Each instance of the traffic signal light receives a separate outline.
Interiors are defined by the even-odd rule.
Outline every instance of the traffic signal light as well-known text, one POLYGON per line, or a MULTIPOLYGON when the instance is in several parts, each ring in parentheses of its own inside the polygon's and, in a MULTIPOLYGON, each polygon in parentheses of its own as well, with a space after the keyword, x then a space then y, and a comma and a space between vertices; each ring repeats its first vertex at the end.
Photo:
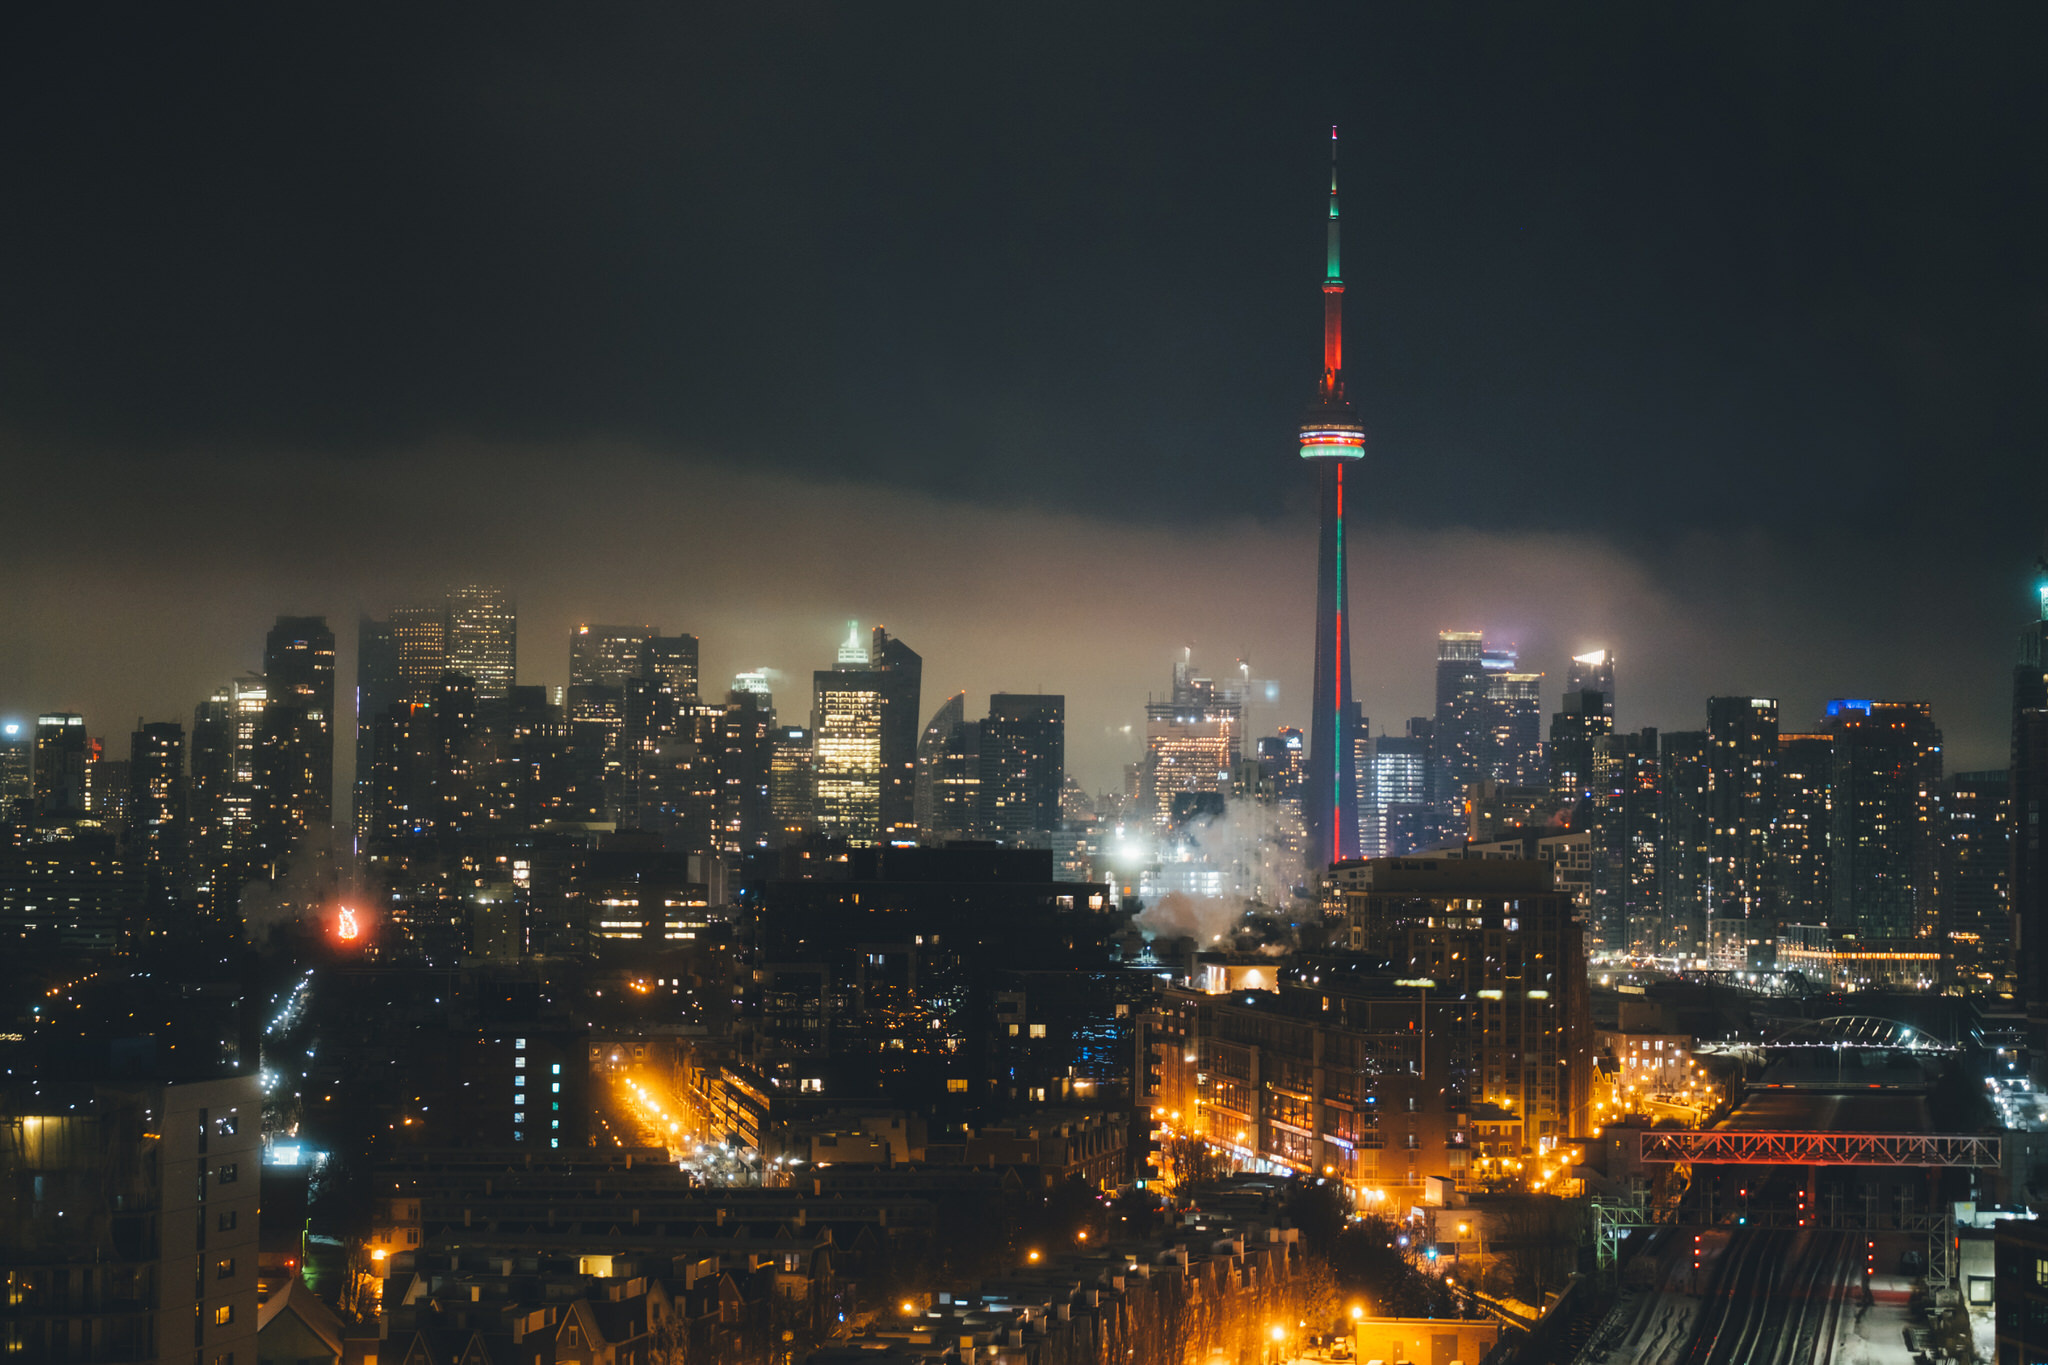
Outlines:
POLYGON ((1866 1240, 1866 1277, 1874 1276, 1874 1240, 1866 1240))

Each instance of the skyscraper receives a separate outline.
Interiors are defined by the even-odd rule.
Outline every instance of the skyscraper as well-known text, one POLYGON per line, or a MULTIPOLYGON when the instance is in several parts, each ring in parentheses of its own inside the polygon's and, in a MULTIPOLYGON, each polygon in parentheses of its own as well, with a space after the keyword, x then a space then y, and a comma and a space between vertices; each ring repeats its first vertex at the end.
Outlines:
POLYGON ((771 838, 781 844, 801 837, 815 826, 815 790, 811 732, 804 727, 777 725, 771 733, 770 782, 770 805, 774 828, 771 838))
POLYGON ((1940 889, 1943 934, 1949 945, 1955 982, 1967 989, 1994 992, 2007 988, 2012 971, 2008 884, 2010 849, 2007 815, 2008 775, 2004 770, 1956 773, 1942 784, 1940 889))
POLYGON ((2048 557, 2037 562, 2034 586, 2036 615, 2021 635, 2013 677, 2010 760, 2007 816, 2010 832, 2009 895, 2018 955, 2019 991, 2027 1006, 2037 1039, 2048 1026, 2048 557))
POLYGON ((446 668, 447 612, 445 603, 415 603, 392 607, 386 625, 396 651, 396 666, 400 699, 416 705, 430 704, 434 690, 446 668))
POLYGON ((37 814, 48 816, 84 814, 89 808, 89 781, 87 772, 91 746, 82 715, 74 713, 47 713, 37 717, 34 740, 33 787, 37 814))
POLYGON ((366 615, 359 617, 355 698, 355 755, 354 819, 358 838, 366 832, 370 797, 369 785, 374 761, 374 721, 405 696, 401 679, 397 636, 389 620, 378 621, 366 615))
POLYGON ((1933 935, 1939 924, 1937 824, 1942 768, 1942 740, 1927 703, 1839 700, 1827 703, 1827 727, 1833 741, 1831 833, 1829 842, 1834 933, 1867 941, 1889 941, 1933 935))
POLYGON ((257 766, 265 844, 273 860, 287 851, 291 842, 329 825, 333 815, 335 659, 335 636, 322 617, 279 617, 267 637, 264 660, 264 698, 257 766))
POLYGON ((882 704, 880 747, 879 841, 886 844, 915 844, 918 834, 915 805, 921 694, 921 656, 878 624, 873 630, 868 665, 878 677, 882 704))
POLYGON ((1486 687, 1482 633, 1474 631, 1443 631, 1439 633, 1435 683, 1435 709, 1431 729, 1431 800, 1436 809, 1440 836, 1462 839, 1464 831, 1463 799, 1466 788, 1487 775, 1484 759, 1483 716, 1486 687))
POLYGON ((1662 776, 1664 857, 1660 873, 1663 909, 1657 952, 1689 963, 1706 952, 1708 846, 1711 828, 1708 806, 1709 776, 1709 735, 1704 731, 1666 732, 1659 736, 1662 776))
POLYGON ((642 674, 666 682, 676 699, 679 707, 688 708, 698 704, 700 696, 699 667, 699 638, 692 634, 680 633, 673 636, 651 635, 643 647, 642 674))
POLYGON ((1601 649, 1582 655, 1572 657, 1567 674, 1566 695, 1584 691, 1597 691, 1602 695, 1604 712, 1612 719, 1615 699, 1614 662, 1609 650, 1601 649))
MULTIPOLYGON (((1140 806, 1162 831, 1172 824, 1174 799, 1184 794, 1214 794, 1220 798, 1231 791, 1234 771, 1241 755, 1241 714, 1237 705, 1221 697, 1210 679, 1194 677, 1187 656, 1175 664, 1173 693, 1169 702, 1147 704, 1146 751, 1141 768, 1140 806)), ((1305 809, 1321 801, 1311 765, 1304 802, 1305 809)), ((1343 764, 1345 791, 1356 790, 1350 762, 1343 764)), ((1348 748, 1340 752, 1349 760, 1348 748)))
MULTIPOLYGON (((1829 854, 1833 768, 1832 738, 1826 734, 1780 733, 1775 778, 1776 795, 1770 842, 1770 889, 1781 928, 1793 925, 1827 927, 1833 918, 1829 854)), ((1809 933, 1799 937, 1811 942, 1815 936, 1809 933)))
POLYGON ((189 821, 185 769, 185 736, 183 726, 175 722, 146 723, 130 735, 130 792, 127 817, 127 844, 134 862, 149 879, 151 892, 166 890, 183 877, 189 832, 189 821))
POLYGON ((472 677, 479 702, 503 702, 516 680, 516 613, 509 595, 502 587, 472 583, 451 587, 447 593, 445 669, 472 677))
POLYGON ((836 668, 815 671, 812 744, 816 820, 820 831, 862 846, 880 841, 883 752, 884 678, 869 666, 869 655, 856 623, 850 623, 849 639, 840 647, 836 668))
POLYGON ((1612 715, 1602 693, 1592 688, 1568 689, 1563 696, 1561 710, 1553 715, 1549 751, 1549 779, 1551 791, 1560 797, 1575 797, 1592 788, 1595 744, 1599 738, 1612 732, 1612 715))
POLYGON ((914 812, 921 843, 938 843, 938 828, 934 821, 941 761, 955 729, 965 722, 965 692, 952 695, 934 712, 919 735, 916 757, 916 781, 914 791, 914 812))
POLYGON ((1366 797, 1362 834, 1363 857, 1399 857, 1435 842, 1435 825, 1429 818, 1429 748, 1427 740, 1414 736, 1382 736, 1374 740, 1371 764, 1372 781, 1366 797))
POLYGON ((1064 697, 1057 695, 997 693, 991 696, 987 720, 981 725, 978 798, 981 827, 987 837, 1012 845, 1050 848, 1050 837, 1060 824, 1060 795, 1064 780, 1064 697))
MULTIPOLYGON (((1591 742, 1592 755, 1586 789, 1592 808, 1591 926, 1601 948, 1606 952, 1654 956, 1662 954, 1662 885, 1665 808, 1663 771, 1657 730, 1647 727, 1639 732, 1598 734, 1591 742)), ((1598 695, 1587 688, 1579 696, 1598 695)))
POLYGON ((34 789, 34 732, 30 725, 18 720, 0 721, 0 824, 16 818, 19 804, 32 801, 34 789))
POLYGON ((1778 746, 1777 705, 1775 699, 1740 697, 1708 698, 1706 908, 1710 918, 1708 949, 1715 965, 1736 970, 1775 966, 1776 915, 1767 891, 1769 837, 1776 806, 1774 777, 1778 746))
POLYGON ((1354 748, 1349 728, 1354 713, 1347 555, 1346 465, 1364 455, 1365 433, 1345 395, 1341 337, 1343 284, 1340 267, 1336 129, 1331 130, 1331 173, 1326 246, 1322 375, 1315 398, 1300 427, 1300 451, 1316 472, 1319 516, 1315 649, 1311 732, 1303 801, 1311 870, 1359 855, 1358 802, 1354 748))

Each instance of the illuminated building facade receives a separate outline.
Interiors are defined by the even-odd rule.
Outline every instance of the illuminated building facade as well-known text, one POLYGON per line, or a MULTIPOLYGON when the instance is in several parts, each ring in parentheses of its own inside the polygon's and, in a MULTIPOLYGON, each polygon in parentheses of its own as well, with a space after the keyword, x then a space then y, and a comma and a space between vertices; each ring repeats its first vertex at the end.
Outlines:
POLYGON ((1429 803, 1429 747, 1426 738, 1382 736, 1374 740, 1371 761, 1371 782, 1365 793, 1365 811, 1362 821, 1363 857, 1400 856, 1435 842, 1436 830, 1429 803))
MULTIPOLYGON (((1345 395, 1342 344, 1343 283, 1340 266, 1336 131, 1333 127, 1326 251, 1322 372, 1316 396, 1300 427, 1300 451, 1317 478, 1319 524, 1313 700, 1303 805, 1311 869, 1359 856, 1359 798, 1353 736, 1354 716, 1346 494, 1346 468, 1364 455, 1365 433, 1345 395)), ((1362 489, 1354 477, 1351 488, 1354 505, 1362 489)), ((1200 755, 1189 753, 1186 760, 1199 765, 1200 755)))
MULTIPOLYGON (((1210 679, 1194 676, 1187 656, 1175 665, 1173 693, 1169 702, 1147 704, 1146 753, 1141 766, 1139 805, 1161 831, 1173 826, 1175 799, 1188 794, 1210 794, 1220 799, 1231 792, 1241 753, 1241 706, 1221 693, 1210 679)), ((1318 800, 1312 779, 1305 784, 1304 807, 1318 800)), ((1352 790, 1355 784, 1346 777, 1346 790, 1352 790)))
POLYGON ((1709 923, 1709 951, 1715 966, 1736 970, 1767 969, 1773 966, 1777 916, 1768 891, 1770 830, 1776 807, 1775 780, 1779 726, 1775 699, 1746 697, 1712 697, 1708 699, 1706 816, 1708 825, 1705 897, 1709 923))
POLYGON ((1827 926, 1833 917, 1828 844, 1832 820, 1833 742, 1828 734, 1780 733, 1775 778, 1776 795, 1770 842, 1770 885, 1782 934, 1786 926, 1827 926))
POLYGON ((871 667, 856 624, 840 651, 838 667, 814 672, 812 751, 817 829, 826 835, 844 838, 854 845, 873 845, 881 839, 884 681, 871 667))
POLYGON ((1531 787, 1546 786, 1550 778, 1542 751, 1542 718, 1540 692, 1544 674, 1513 671, 1516 657, 1512 652, 1488 652, 1486 660, 1486 687, 1482 711, 1482 777, 1501 783, 1531 787), (1506 667, 1496 666, 1496 659, 1505 659, 1506 667))
POLYGON ((680 707, 694 706, 700 698, 699 657, 700 642, 696 635, 684 633, 672 636, 650 635, 644 643, 639 674, 666 684, 680 707))
POLYGON ((1439 633, 1435 677, 1435 711, 1431 728, 1433 801, 1437 806, 1441 833, 1448 838, 1462 837, 1464 827, 1463 802, 1466 786, 1486 774, 1482 727, 1486 683, 1482 655, 1485 646, 1480 631, 1443 631, 1439 633))
POLYGON ((415 603, 392 607, 384 624, 394 648, 398 690, 395 700, 424 705, 430 703, 433 690, 446 669, 447 629, 447 612, 445 604, 425 604, 415 603))
POLYGON ((1666 731, 1659 738, 1664 800, 1662 821, 1664 840, 1662 882, 1663 918, 1659 955, 1677 958, 1688 964, 1705 953, 1707 869, 1710 822, 1708 812, 1708 734, 1704 731, 1666 731))
POLYGON ((1061 825, 1060 797, 1064 779, 1064 697, 1057 694, 995 694, 990 697, 988 717, 980 726, 978 802, 980 827, 985 837, 1017 846, 1049 847, 1051 834, 1061 825))
POLYGON ((1657 730, 1647 727, 1640 732, 1599 734, 1593 741, 1589 793, 1592 833, 1591 910, 1587 920, 1597 948, 1608 953, 1651 956, 1661 954, 1664 791, 1657 730))
POLYGON ((1827 727, 1833 741, 1831 856, 1832 927, 1839 939, 1853 936, 1865 944, 1931 936, 1939 926, 1938 875, 1938 804, 1942 773, 1942 740, 1927 703, 1837 700, 1827 704, 1827 727))
POLYGON ((1583 1127, 1590 1096, 1590 1012, 1583 933, 1570 895, 1555 887, 1553 866, 1540 861, 1409 857, 1371 861, 1339 890, 1348 923, 1350 950, 1387 961, 1404 981, 1432 983, 1416 990, 1458 1005, 1458 1017, 1433 1027, 1430 1046, 1445 1048, 1446 1084, 1467 1107, 1496 1106, 1521 1120, 1524 1142, 1541 1155, 1583 1127))
POLYGON ((811 733, 806 727, 778 725, 771 733, 770 784, 770 804, 776 839, 785 844, 815 829, 815 793, 811 733))
POLYGON ((2011 990, 2013 967, 2008 877, 2010 869, 2009 782, 2006 770, 1957 773, 1943 781, 1941 803, 1941 864, 1939 878, 1943 935, 1952 955, 1952 980, 1967 989, 1997 992, 2011 990))
POLYGON ((445 655, 445 669, 473 678, 479 702, 491 703, 504 700, 516 681, 516 612, 509 594, 501 587, 474 583, 455 586, 447 593, 445 655))

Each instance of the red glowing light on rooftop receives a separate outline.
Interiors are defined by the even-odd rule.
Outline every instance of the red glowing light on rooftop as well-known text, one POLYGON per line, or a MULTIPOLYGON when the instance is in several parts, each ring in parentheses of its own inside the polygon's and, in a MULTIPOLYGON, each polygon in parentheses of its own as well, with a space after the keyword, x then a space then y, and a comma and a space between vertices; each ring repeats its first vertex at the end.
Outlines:
POLYGON ((351 941, 357 939, 361 933, 354 909, 342 907, 339 912, 336 927, 336 936, 343 941, 351 941))

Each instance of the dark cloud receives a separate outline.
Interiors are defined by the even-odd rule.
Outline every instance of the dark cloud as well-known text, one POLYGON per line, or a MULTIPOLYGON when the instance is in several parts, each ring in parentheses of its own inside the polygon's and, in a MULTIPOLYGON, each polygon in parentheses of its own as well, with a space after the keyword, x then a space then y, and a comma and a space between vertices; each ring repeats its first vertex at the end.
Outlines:
POLYGON ((1305 488, 1286 438, 1315 367, 1322 127, 1343 124, 1352 387, 1374 433, 1371 584, 1390 633, 1361 639, 1370 706, 1394 720, 1425 705, 1429 629, 1473 622, 1517 634, 1553 668, 1582 637, 1616 645, 1646 721, 1689 725, 1715 687, 1783 693, 1807 709, 1830 691, 1929 696, 1974 761, 1994 762, 2008 642, 2048 500, 2044 329, 2041 8, 1432 7, 784 7, 54 10, 12 18, 0 64, 9 208, 0 225, 0 403, 14 582, 0 704, 44 707, 80 691, 121 710, 173 711, 242 663, 275 610, 322 605, 342 617, 415 573, 496 572, 520 582, 533 639, 577 616, 635 611, 704 631, 713 658, 806 670, 831 619, 930 613, 934 683, 1067 686, 1108 726, 1187 636, 1285 676, 1307 641, 1298 532, 1305 488), (1062 662, 1039 680, 1007 677, 1019 640, 1062 662))

